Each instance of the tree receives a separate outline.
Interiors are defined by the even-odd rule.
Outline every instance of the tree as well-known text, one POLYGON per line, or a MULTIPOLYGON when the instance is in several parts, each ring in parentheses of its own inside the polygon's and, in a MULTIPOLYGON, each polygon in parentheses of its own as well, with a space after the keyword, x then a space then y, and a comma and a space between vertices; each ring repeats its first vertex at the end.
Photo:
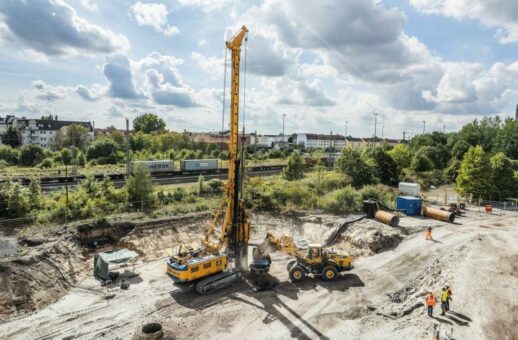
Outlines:
POLYGON ((406 144, 399 144, 395 146, 393 146, 395 147, 388 151, 389 156, 392 157, 392 158, 401 169, 407 168, 410 166, 412 159, 412 153, 410 147, 406 144))
POLYGON ((160 118, 156 115, 152 113, 147 113, 136 117, 133 121, 133 127, 135 131, 139 131, 144 133, 148 133, 160 131, 164 130, 166 126, 165 122, 160 118))
POLYGON ((203 175, 199 175, 198 180, 198 193, 199 195, 203 194, 205 190, 204 189, 204 177, 203 175))
POLYGON ((70 149, 68 148, 64 148, 60 151, 61 159, 62 163, 66 166, 67 166, 71 163, 72 157, 72 153, 70 149))
POLYGON ((149 171, 143 164, 139 164, 133 168, 133 172, 127 180, 125 186, 128 193, 128 198, 130 202, 144 206, 152 206, 154 203, 154 196, 153 198, 154 186, 150 177, 149 171))
POLYGON ((453 146, 451 149, 451 156, 459 160, 462 160, 465 153, 469 150, 470 146, 470 145, 467 141, 463 140, 458 140, 453 146))
POLYGON ((516 179, 514 175, 513 165, 510 159, 506 157, 504 153, 500 152, 491 157, 490 161, 491 163, 493 184, 492 185, 493 191, 493 195, 499 197, 499 199, 503 198, 516 197, 518 196, 516 179))
POLYGON ((21 145, 21 136, 19 130, 12 126, 9 126, 5 134, 0 136, 0 138, 3 144, 8 145, 12 147, 17 147, 21 145))
POLYGON ((419 152, 419 151, 415 153, 411 163, 411 169, 417 172, 420 172, 429 171, 433 169, 433 164, 430 159, 426 156, 424 152, 419 152))
POLYGON ((335 165, 336 170, 342 173, 349 175, 352 179, 352 185, 357 188, 362 186, 368 184, 374 183, 373 169, 365 161, 362 157, 361 153, 358 149, 354 149, 350 147, 345 147, 342 151, 335 165))
POLYGON ((11 192, 9 194, 7 205, 8 216, 12 218, 16 218, 23 217, 29 210, 29 205, 28 198, 25 191, 19 183, 14 183, 11 188, 11 192))
POLYGON ((444 145, 440 144, 436 146, 423 146, 416 152, 424 154, 431 162, 433 169, 442 169, 446 167, 448 163, 450 157, 450 153, 444 145))
POLYGON ((301 156, 299 152, 295 151, 288 158, 287 166, 283 169, 282 174, 283 178, 290 181, 300 179, 304 177, 304 170, 305 166, 303 157, 301 156))
POLYGON ((34 176, 31 180, 29 187, 29 202, 31 210, 36 209, 38 209, 41 205, 41 186, 39 178, 35 177, 34 176))
POLYGON ((72 146, 85 151, 90 142, 90 138, 89 131, 86 127, 80 124, 73 124, 65 128, 65 146, 70 147, 72 146))
POLYGON ((491 184, 492 180, 491 171, 491 164, 486 154, 481 146, 477 146, 475 147, 471 147, 465 155, 460 167, 459 173, 456 180, 456 184, 458 192, 463 195, 472 194, 476 196, 487 197, 491 190, 491 184))
POLYGON ((513 119, 508 118, 505 122, 501 129, 498 132, 494 142, 495 144, 495 150, 503 152, 506 156, 512 159, 518 159, 518 121, 513 119))
POLYGON ((44 151, 39 145, 33 144, 24 145, 20 150, 19 164, 25 166, 33 166, 40 162, 44 159, 45 155, 44 156, 44 151))
POLYGON ((375 175, 381 183, 388 185, 395 185, 398 183, 399 175, 398 167, 396 162, 389 156, 388 152, 388 148, 387 144, 382 146, 374 147, 367 152, 367 156, 373 160, 372 165, 375 172, 375 175))
POLYGON ((117 163, 118 161, 123 155, 119 154, 120 150, 119 146, 113 139, 107 138, 101 138, 95 140, 89 147, 87 151, 87 159, 89 160, 96 159, 99 163, 104 164, 108 163, 113 164, 117 163))
POLYGON ((18 161, 18 153, 17 149, 12 148, 10 145, 0 145, 0 160, 3 160, 9 164, 13 165, 17 163, 18 161))

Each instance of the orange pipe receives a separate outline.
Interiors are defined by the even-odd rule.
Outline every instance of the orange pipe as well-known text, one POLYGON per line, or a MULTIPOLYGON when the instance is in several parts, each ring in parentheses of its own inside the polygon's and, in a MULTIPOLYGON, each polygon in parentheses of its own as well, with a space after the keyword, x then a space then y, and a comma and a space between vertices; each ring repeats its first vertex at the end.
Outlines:
POLYGON ((429 207, 423 206, 422 211, 422 215, 428 217, 448 222, 453 222, 455 218, 455 213, 447 211, 429 207))
POLYGON ((375 214, 375 219, 380 222, 390 225, 393 227, 397 227, 399 223, 399 217, 386 211, 378 210, 375 214))

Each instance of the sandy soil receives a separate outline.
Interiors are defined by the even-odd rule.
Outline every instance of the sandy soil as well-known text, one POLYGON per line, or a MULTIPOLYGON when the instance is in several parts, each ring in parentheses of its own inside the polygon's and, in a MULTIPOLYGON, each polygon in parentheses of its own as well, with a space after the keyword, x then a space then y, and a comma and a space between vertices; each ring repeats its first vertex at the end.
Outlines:
MULTIPOLYGON (((401 218, 402 228, 394 229, 369 220, 359 222, 348 229, 334 248, 345 250, 356 256, 355 269, 331 283, 314 278, 295 285, 290 282, 285 268, 288 258, 282 254, 274 253, 271 274, 278 282, 274 289, 260 292, 248 280, 208 296, 198 296, 188 288, 174 285, 164 273, 164 259, 149 260, 135 267, 141 276, 133 279, 129 290, 103 288, 91 276, 79 282, 59 301, 32 314, 16 317, 0 324, 0 338, 27 339, 75 338, 88 339, 129 339, 145 323, 156 321, 174 333, 178 339, 255 339, 259 338, 278 339, 292 338, 303 339, 431 339, 434 323, 443 331, 453 331, 454 339, 518 339, 518 300, 516 292, 518 268, 518 213, 485 214, 473 211, 451 224, 416 218, 401 218), (453 288, 452 312, 441 318, 436 307, 433 319, 426 315, 423 303, 425 291, 432 290, 437 294, 446 283, 453 288), (434 226, 434 241, 426 241, 422 232, 429 225, 434 226), (115 293, 112 299, 106 300, 105 295, 115 293), (381 242, 385 245, 380 248, 375 245, 381 242)), ((312 242, 324 240, 340 219, 323 215, 314 215, 293 219, 261 215, 255 216, 254 238, 259 239, 264 230, 274 228, 278 232, 287 232, 312 242)), ((146 236, 129 233, 126 238, 146 244, 146 236)), ((155 254, 161 257, 164 246, 157 241, 155 254)), ((193 235, 184 230, 189 241, 198 229, 191 225, 193 235)))

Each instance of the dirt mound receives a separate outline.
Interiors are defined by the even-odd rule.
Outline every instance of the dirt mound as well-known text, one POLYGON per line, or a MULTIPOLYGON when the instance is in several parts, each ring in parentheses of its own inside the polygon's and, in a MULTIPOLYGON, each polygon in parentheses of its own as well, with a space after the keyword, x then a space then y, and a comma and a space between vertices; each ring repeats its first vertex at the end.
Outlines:
POLYGON ((400 230, 378 222, 373 220, 366 219, 350 225, 348 229, 343 233, 339 241, 338 245, 347 248, 350 253, 355 256, 366 255, 370 255, 391 249, 398 245, 404 237, 404 234, 400 230))
POLYGON ((130 232, 118 241, 124 246, 137 251, 142 255, 142 260, 149 260, 169 256, 172 248, 181 245, 200 244, 202 238, 205 234, 211 222, 210 215, 206 213, 191 214, 173 219, 168 220, 166 223, 160 223, 156 225, 147 224, 143 225, 138 225, 130 232))
POLYGON ((85 275, 87 265, 81 250, 75 243, 63 239, 44 244, 36 249, 21 248, 21 253, 28 253, 24 255, 2 259, 0 263, 0 285, 2 289, 0 293, 0 320, 5 319, 9 316, 21 314, 41 308, 56 300, 65 294, 69 288, 85 275))
MULTIPOLYGON (((453 266, 457 263, 461 262, 466 256, 469 251, 467 246, 463 245, 458 247, 449 255, 437 258, 431 263, 420 273, 415 277, 408 280, 403 288, 391 293, 386 294, 389 301, 383 301, 379 310, 382 314, 389 315, 395 317, 402 317, 410 314, 415 310, 424 306, 425 295, 430 289, 438 287, 443 287, 453 280, 451 274, 453 271, 453 266)), ((434 294, 438 296, 441 291, 434 291, 434 294)))

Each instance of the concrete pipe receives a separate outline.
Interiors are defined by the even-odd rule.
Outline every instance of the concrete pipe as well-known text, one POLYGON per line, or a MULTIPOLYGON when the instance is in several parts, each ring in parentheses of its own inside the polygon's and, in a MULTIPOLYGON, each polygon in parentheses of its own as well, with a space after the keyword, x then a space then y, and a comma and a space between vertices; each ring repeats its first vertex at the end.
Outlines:
POLYGON ((422 211, 423 216, 424 216, 447 222, 453 222, 455 219, 455 213, 453 212, 438 209, 429 207, 424 207, 423 206, 422 211))
POLYGON ((141 334, 140 339, 145 340, 160 340, 164 339, 164 333, 162 327, 162 325, 158 323, 148 323, 143 326, 141 330, 141 334))
POLYGON ((375 219, 380 222, 390 225, 393 227, 397 227, 399 223, 399 217, 391 213, 384 211, 378 210, 375 214, 375 219))

